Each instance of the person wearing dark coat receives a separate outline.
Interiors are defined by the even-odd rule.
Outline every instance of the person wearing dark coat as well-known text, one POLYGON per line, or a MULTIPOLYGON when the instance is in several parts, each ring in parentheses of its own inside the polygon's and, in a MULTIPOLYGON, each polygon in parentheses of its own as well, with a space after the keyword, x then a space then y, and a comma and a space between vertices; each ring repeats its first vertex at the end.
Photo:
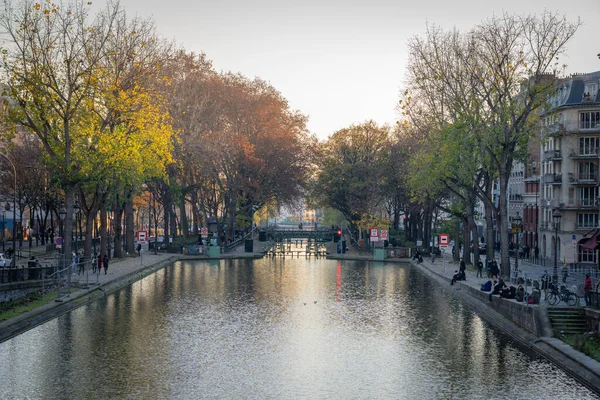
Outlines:
POLYGON ((109 261, 108 256, 105 254, 103 258, 103 264, 105 272, 106 275, 107 273, 109 261))
POLYGON ((496 260, 492 260, 492 261, 491 271, 492 279, 494 279, 498 278, 499 273, 499 269, 496 260))

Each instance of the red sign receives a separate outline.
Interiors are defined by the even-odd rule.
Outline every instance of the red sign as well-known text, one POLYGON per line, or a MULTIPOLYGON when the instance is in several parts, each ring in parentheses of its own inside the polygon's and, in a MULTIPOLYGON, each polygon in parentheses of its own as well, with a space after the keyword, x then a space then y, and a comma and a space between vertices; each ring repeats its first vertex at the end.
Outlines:
POLYGON ((204 227, 202 228, 201 229, 201 237, 204 238, 208 237, 208 228, 204 227))
POLYGON ((370 231, 370 237, 373 238, 378 238, 379 234, 378 236, 378 228, 371 228, 370 231))
POLYGON ((386 229, 381 229, 381 239, 386 240, 388 239, 388 230, 386 229))
POLYGON ((449 244, 449 235, 447 234, 440 234, 439 237, 439 245, 442 246, 448 246, 449 244))
POLYGON ((137 241, 140 242, 146 242, 148 239, 148 232, 145 230, 141 230, 137 231, 137 241))
POLYGON ((57 248, 61 249, 62 247, 63 241, 62 237, 56 237, 55 240, 56 248, 57 248))

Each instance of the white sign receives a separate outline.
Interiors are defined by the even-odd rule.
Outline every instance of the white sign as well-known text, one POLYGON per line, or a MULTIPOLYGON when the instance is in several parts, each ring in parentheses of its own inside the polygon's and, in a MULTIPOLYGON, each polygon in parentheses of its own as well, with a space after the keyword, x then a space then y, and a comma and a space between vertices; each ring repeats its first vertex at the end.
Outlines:
POLYGON ((371 228, 370 231, 370 235, 371 239, 376 238, 378 238, 379 237, 378 232, 378 228, 371 228))
POLYGON ((387 240, 388 238, 388 230, 386 229, 382 229, 381 232, 381 239, 383 240, 387 240))
POLYGON ((572 245, 575 249, 577 246, 577 241, 575 240, 572 241, 572 245))
POLYGON ((416 245, 419 246, 417 247, 422 246, 422 240, 417 240, 416 243, 416 245))
POLYGON ((204 227, 202 228, 201 229, 201 237, 204 238, 208 237, 208 228, 204 227))

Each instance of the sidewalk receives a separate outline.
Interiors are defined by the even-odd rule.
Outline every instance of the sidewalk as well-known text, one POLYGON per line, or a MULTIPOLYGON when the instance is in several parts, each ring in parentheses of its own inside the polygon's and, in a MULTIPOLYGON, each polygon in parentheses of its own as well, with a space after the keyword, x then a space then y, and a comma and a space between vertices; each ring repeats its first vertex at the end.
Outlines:
MULTIPOLYGON (((111 259, 106 275, 103 269, 101 274, 95 275, 90 270, 85 272, 85 275, 71 275, 72 293, 68 296, 63 296, 60 301, 49 302, 35 309, 0 323, 0 342, 4 341, 56 317, 61 314, 67 312, 129 284, 153 272, 178 259, 186 257, 179 254, 159 253, 155 255, 151 252, 142 251, 142 257, 127 257, 120 259, 111 259)), ((61 289, 66 292, 66 288, 61 289)))

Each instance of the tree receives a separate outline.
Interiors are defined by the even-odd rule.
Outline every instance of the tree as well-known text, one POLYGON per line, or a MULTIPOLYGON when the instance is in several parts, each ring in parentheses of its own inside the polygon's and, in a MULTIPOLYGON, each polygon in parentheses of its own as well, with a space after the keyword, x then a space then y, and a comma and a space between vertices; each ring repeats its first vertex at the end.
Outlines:
MULTIPOLYGON (((560 71, 556 61, 579 26, 579 22, 571 23, 556 14, 546 12, 539 16, 515 16, 506 14, 492 18, 478 25, 466 34, 462 34, 456 30, 446 33, 436 28, 428 29, 424 39, 415 38, 411 43, 410 86, 418 93, 419 105, 413 112, 418 116, 428 115, 438 126, 438 132, 445 124, 459 122, 466 123, 467 132, 472 136, 480 153, 479 162, 483 173, 474 175, 479 197, 490 210, 495 207, 490 196, 493 176, 497 174, 500 190, 499 204, 496 215, 502 238, 508 237, 507 202, 506 198, 508 181, 514 160, 524 160, 528 140, 536 132, 538 123, 535 111, 544 105, 546 98, 553 90, 553 75, 560 71)), ((510 277, 510 269, 507 240, 502 240, 501 245, 501 272, 503 277, 510 277)), ((491 211, 487 210, 485 215, 491 219, 491 211)))
POLYGON ((341 212, 349 223, 354 225, 365 215, 375 215, 380 209, 386 196, 382 189, 385 176, 384 167, 390 154, 389 128, 379 126, 372 121, 368 121, 361 124, 342 129, 334 133, 322 146, 318 159, 319 170, 312 186, 312 197, 322 206, 331 208, 341 212))
POLYGON ((65 254, 70 253, 75 188, 80 179, 79 170, 73 159, 73 143, 80 134, 78 120, 95 88, 95 73, 105 44, 110 34, 110 29, 119 9, 110 5, 90 23, 89 6, 80 1, 61 7, 49 2, 35 3, 24 1, 14 6, 7 1, 5 12, 0 15, 0 24, 6 35, 6 47, 2 49, 2 58, 0 65, 3 73, 4 93, 11 101, 10 118, 30 130, 38 136, 47 156, 47 162, 60 180, 60 185, 65 189, 65 203, 67 211, 65 222, 65 254))

